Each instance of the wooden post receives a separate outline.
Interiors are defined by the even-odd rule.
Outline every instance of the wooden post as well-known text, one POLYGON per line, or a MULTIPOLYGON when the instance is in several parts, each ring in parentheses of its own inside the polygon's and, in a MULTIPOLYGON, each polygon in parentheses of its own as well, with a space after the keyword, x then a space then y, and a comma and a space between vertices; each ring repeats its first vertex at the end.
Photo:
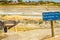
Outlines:
POLYGON ((54 26, 53 28, 54 24, 53 26, 53 21, 51 21, 51 29, 52 37, 54 37, 54 26))

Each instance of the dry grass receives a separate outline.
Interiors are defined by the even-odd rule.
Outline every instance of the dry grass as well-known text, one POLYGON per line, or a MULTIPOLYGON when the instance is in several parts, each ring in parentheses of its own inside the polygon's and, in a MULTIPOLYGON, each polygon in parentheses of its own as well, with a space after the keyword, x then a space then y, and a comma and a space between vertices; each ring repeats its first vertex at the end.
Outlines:
POLYGON ((7 35, 3 33, 0 33, 0 40, 1 40, 7 37, 7 35))

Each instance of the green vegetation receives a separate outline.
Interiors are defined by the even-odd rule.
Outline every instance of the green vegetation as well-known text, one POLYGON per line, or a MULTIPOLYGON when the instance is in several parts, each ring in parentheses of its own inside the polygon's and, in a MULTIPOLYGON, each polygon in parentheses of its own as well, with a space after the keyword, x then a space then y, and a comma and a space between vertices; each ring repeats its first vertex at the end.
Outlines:
POLYGON ((8 0, 5 0, 4 2, 5 4, 8 3, 8 0))
POLYGON ((4 5, 2 4, 7 5, 5 4, 10 5, 56 5, 60 6, 60 3, 56 2, 50 2, 48 1, 44 2, 41 0, 37 1, 39 2, 31 1, 29 0, 29 2, 25 1, 27 2, 23 2, 22 0, 18 0, 18 2, 14 2, 11 0, 11 2, 10 2, 7 0, 3 1, 5 2, 0 2, 0 5, 4 5))
POLYGON ((22 0, 18 0, 18 2, 22 2, 22 0))

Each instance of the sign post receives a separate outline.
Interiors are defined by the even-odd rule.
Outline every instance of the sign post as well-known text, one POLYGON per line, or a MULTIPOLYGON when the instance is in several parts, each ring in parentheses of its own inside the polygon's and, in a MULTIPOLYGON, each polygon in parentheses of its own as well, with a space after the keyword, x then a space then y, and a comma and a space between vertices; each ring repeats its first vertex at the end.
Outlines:
POLYGON ((54 37, 54 28, 53 24, 54 24, 52 20, 51 22, 51 29, 52 37, 54 37))
POLYGON ((53 21, 56 20, 60 20, 60 12, 43 12, 43 20, 46 21, 51 21, 51 32, 53 38, 54 36, 54 25, 53 21))

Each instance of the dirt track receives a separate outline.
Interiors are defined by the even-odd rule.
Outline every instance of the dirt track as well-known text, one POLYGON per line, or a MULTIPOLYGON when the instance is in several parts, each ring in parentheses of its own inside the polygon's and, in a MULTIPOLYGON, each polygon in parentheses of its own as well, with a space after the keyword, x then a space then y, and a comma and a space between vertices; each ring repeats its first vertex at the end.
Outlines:
MULTIPOLYGON (((9 35, 5 38, 1 40, 39 40, 44 39, 42 38, 49 36, 47 35, 51 35, 51 30, 49 29, 37 29, 39 30, 34 30, 22 32, 11 32, 13 33, 9 32, 6 34, 9 35)), ((55 31, 55 35, 58 34, 60 34, 60 28, 56 28, 55 31)))
MULTIPOLYGON (((39 13, 46 11, 60 11, 60 7, 56 6, 21 6, 17 5, 15 6, 0 6, 0 11, 4 13, 7 12, 5 13, 9 12, 13 12, 16 13, 21 12, 27 14, 29 13, 29 15, 35 13, 35 12, 38 13, 39 16, 39 13)), ((37 15, 37 14, 36 13, 36 15, 37 15)))

